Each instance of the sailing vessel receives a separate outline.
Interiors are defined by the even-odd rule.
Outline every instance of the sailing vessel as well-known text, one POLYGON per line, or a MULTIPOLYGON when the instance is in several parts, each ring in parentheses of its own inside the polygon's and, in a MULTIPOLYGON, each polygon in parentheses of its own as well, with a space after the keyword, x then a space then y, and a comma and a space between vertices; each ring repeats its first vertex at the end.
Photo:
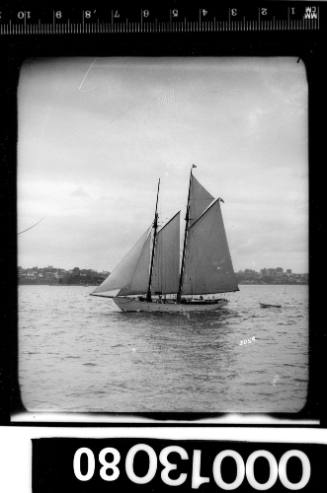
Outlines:
POLYGON ((221 210, 221 198, 214 198, 200 183, 193 174, 193 170, 196 166, 192 165, 190 173, 182 252, 180 246, 180 210, 161 228, 158 223, 158 203, 160 178, 158 182, 154 221, 133 247, 102 283, 90 295, 111 298, 123 312, 197 312, 218 310, 229 302, 218 294, 239 290, 233 268, 224 227, 221 210))

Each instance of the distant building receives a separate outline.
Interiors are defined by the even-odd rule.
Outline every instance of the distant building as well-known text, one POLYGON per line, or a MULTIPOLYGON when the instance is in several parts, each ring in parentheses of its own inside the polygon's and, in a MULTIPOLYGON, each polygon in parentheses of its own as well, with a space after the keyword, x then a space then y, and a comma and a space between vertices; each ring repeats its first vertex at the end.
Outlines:
MULTIPOLYGON (((18 279, 20 284, 37 284, 60 285, 99 285, 110 273, 106 271, 98 272, 91 269, 81 269, 78 267, 68 270, 51 266, 42 268, 34 267, 25 269, 19 266, 18 269, 18 279)), ((275 268, 262 268, 259 273, 253 269, 246 269, 236 273, 239 284, 274 284, 278 285, 287 284, 308 284, 308 274, 297 274, 292 272, 292 269, 286 269, 285 271, 280 267, 275 268)))

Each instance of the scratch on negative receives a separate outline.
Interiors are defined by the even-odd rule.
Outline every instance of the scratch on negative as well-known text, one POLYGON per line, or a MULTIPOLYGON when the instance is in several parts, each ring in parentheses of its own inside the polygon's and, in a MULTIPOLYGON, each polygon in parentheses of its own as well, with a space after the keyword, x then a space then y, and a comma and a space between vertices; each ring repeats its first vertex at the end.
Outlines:
POLYGON ((97 59, 95 57, 94 59, 90 64, 84 75, 80 84, 78 88, 79 92, 82 89, 83 85, 85 82, 88 76, 88 75, 93 67, 97 59))

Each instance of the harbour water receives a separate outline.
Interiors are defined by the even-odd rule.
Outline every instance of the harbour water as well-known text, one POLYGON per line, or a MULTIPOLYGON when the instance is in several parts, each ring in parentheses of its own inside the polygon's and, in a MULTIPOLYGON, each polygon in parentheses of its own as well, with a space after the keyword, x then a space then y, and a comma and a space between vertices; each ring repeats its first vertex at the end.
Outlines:
POLYGON ((306 402, 308 379, 308 287, 303 285, 241 285, 240 292, 227 295, 230 301, 222 312, 189 315, 136 313, 121 313, 111 300, 88 296, 94 287, 26 285, 19 287, 19 381, 24 405, 30 411, 127 412, 298 412, 306 402), (260 308, 260 302, 280 304, 282 308, 260 308))

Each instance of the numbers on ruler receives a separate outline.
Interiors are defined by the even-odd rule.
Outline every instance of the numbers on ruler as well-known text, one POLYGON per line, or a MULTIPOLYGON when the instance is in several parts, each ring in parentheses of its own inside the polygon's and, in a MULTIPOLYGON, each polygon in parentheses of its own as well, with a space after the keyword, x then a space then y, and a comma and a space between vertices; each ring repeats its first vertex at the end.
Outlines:
POLYGON ((304 19, 318 19, 318 15, 317 8, 316 6, 308 6, 310 7, 305 7, 304 19))
POLYGON ((149 18, 150 14, 150 11, 148 9, 144 9, 143 11, 142 9, 142 17, 145 19, 149 18))
POLYGON ((92 10, 88 10, 90 9, 86 10, 83 10, 83 18, 87 20, 89 20, 93 18, 93 17, 96 13, 96 9, 92 10))
POLYGON ((22 20, 31 19, 31 11, 24 11, 22 10, 17 12, 16 16, 18 20, 22 20))

